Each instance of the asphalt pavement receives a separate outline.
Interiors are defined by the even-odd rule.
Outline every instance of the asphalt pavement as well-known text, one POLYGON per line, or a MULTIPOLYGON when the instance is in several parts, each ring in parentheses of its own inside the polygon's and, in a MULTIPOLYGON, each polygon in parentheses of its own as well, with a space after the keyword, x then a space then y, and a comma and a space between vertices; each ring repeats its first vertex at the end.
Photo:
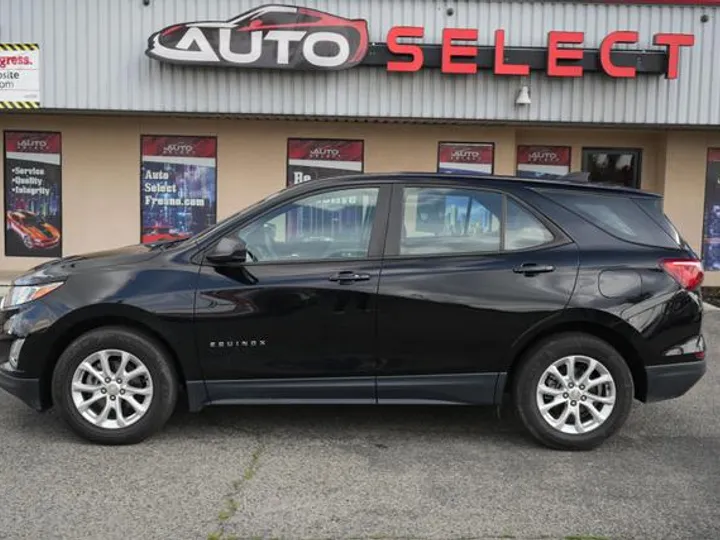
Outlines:
POLYGON ((545 450, 527 438, 517 420, 495 410, 458 407, 357 407, 339 408, 283 407, 231 407, 208 409, 198 414, 178 413, 163 432, 139 446, 110 448, 86 444, 71 434, 53 412, 38 414, 0 390, 0 538, 15 539, 303 539, 528 539, 605 538, 714 540, 720 538, 720 311, 706 314, 705 332, 709 342, 709 370, 703 380, 685 397, 651 405, 637 404, 622 432, 595 452, 567 453, 545 450))

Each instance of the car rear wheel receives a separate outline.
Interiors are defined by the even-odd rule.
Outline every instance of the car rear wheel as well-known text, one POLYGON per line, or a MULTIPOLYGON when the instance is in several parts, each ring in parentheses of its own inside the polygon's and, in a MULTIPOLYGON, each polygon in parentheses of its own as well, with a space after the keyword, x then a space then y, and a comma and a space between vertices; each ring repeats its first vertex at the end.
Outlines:
POLYGON ((551 448, 569 450, 589 450, 598 446, 621 428, 630 413, 634 394, 632 375, 623 357, 609 344, 593 336, 580 333, 567 333, 552 337, 535 347, 524 359, 515 377, 513 393, 516 408, 522 421, 529 432, 537 441, 551 448))
POLYGON ((177 399, 177 379, 169 358, 163 347, 143 334, 124 328, 108 327, 89 332, 79 337, 63 352, 54 371, 52 383, 53 400, 61 416, 76 433, 87 440, 102 444, 132 444, 140 442, 162 428, 174 410, 177 399))
POLYGON ((23 238, 23 242, 26 248, 31 249, 33 248, 33 244, 32 239, 28 236, 26 236, 23 238))

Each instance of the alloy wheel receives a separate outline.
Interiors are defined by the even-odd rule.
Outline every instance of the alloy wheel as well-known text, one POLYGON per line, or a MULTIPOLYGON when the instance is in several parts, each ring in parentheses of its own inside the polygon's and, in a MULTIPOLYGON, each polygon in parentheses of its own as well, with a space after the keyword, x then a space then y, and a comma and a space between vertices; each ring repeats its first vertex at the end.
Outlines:
POLYGON ((139 421, 148 411, 154 394, 152 377, 148 369, 142 361, 134 355, 126 351, 111 349, 106 349, 91 354, 80 363, 74 373, 71 385, 72 399, 76 409, 85 420, 102 429, 118 429, 125 428, 139 421))
POLYGON ((594 431, 605 423, 615 407, 617 396, 616 382, 607 368, 596 359, 580 355, 562 357, 547 368, 541 376, 536 389, 536 403, 542 419, 553 428, 565 434, 580 435, 594 431))

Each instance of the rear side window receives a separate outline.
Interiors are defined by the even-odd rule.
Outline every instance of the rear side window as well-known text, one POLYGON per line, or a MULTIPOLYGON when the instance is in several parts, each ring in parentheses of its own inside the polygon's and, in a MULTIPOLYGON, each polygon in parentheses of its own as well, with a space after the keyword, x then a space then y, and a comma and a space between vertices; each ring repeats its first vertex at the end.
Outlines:
POLYGON ((548 195, 556 202, 561 204, 610 234, 623 240, 646 245, 675 248, 681 245, 681 240, 675 229, 654 201, 659 199, 639 198, 571 193, 554 192, 548 195))

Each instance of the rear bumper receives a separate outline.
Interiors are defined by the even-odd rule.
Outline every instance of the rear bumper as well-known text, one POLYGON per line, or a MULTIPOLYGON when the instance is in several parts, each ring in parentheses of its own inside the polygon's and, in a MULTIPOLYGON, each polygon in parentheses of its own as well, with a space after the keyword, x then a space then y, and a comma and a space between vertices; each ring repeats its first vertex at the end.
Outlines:
POLYGON ((686 393, 702 378, 706 371, 706 360, 702 360, 646 367, 647 392, 645 401, 650 402, 667 400, 679 397, 686 393))
POLYGON ((26 404, 39 411, 43 410, 40 388, 40 383, 39 379, 35 379, 23 378, 16 375, 9 368, 9 363, 0 364, 0 388, 1 388, 18 398, 26 404))

